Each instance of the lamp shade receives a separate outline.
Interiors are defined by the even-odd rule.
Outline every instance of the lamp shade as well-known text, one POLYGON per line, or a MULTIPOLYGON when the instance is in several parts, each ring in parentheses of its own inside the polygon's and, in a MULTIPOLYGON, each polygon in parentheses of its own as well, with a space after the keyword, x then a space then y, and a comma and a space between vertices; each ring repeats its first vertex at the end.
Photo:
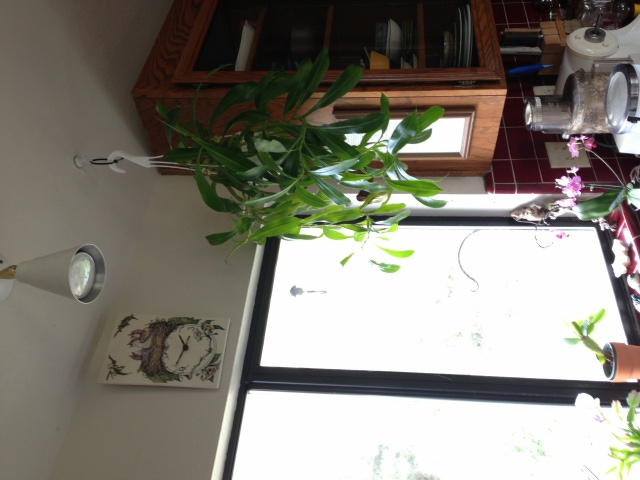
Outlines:
POLYGON ((18 264, 15 271, 15 277, 17 281, 69 298, 73 298, 82 303, 87 304, 96 299, 103 287, 106 275, 106 268, 103 254, 95 245, 86 244, 79 247, 73 248, 41 257, 18 264))

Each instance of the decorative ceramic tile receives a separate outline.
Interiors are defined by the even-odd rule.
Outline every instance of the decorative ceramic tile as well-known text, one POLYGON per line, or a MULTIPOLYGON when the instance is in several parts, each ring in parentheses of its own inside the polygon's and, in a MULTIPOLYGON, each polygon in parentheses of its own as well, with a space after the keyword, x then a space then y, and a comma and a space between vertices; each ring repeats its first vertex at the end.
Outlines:
POLYGON ((103 383, 139 385, 158 385, 205 388, 218 388, 230 320, 211 317, 178 316, 168 317, 134 313, 117 316, 107 354, 102 366, 99 380, 103 383))

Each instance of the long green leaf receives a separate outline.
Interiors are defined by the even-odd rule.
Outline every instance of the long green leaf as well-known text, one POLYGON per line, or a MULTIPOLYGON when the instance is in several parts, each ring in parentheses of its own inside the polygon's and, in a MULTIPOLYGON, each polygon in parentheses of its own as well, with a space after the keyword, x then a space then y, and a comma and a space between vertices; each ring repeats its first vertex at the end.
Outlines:
POLYGON ((418 197, 430 197, 442 192, 441 188, 431 181, 427 180, 396 180, 386 179, 387 184, 396 190, 406 192, 418 197))
POLYGON ((406 204, 402 203, 398 203, 396 204, 389 204, 383 205, 371 212, 372 214, 377 215, 381 215, 386 214, 393 213, 397 212, 406 208, 406 204))
POLYGON ((311 175, 311 177, 322 193, 333 203, 338 205, 347 206, 351 204, 351 200, 347 197, 339 190, 335 187, 315 175, 311 175))
POLYGON ((424 112, 418 118, 418 122, 417 126, 419 131, 423 131, 434 123, 441 118, 444 114, 444 109, 439 106, 432 106, 424 112))
POLYGON ((332 165, 314 170, 311 173, 314 175, 324 177, 334 176, 335 175, 346 171, 350 169, 359 162, 359 158, 350 158, 352 159, 342 161, 342 162, 332 165))
POLYGON ((239 213, 240 211, 239 207, 233 201, 219 197, 217 193, 215 184, 211 185, 203 173, 199 163, 197 163, 194 172, 194 176, 198 189, 205 204, 215 211, 224 212, 239 213))
POLYGON ((328 205, 328 202, 323 199, 317 195, 315 195, 299 185, 296 185, 296 192, 299 198, 305 203, 310 206, 314 208, 322 208, 328 205))
POLYGON ((356 148, 350 145, 345 141, 343 136, 326 133, 313 127, 309 127, 309 134, 318 138, 329 150, 333 154, 340 160, 348 160, 359 157, 360 153, 356 148))
POLYGON ((206 236, 206 239, 211 246, 217 246, 222 244, 228 241, 233 239, 237 233, 236 230, 232 231, 217 233, 206 236))
POLYGON ((273 100, 291 91, 294 87, 296 81, 295 76, 291 76, 279 71, 274 73, 272 78, 267 84, 262 87, 255 100, 255 104, 258 111, 266 113, 269 103, 273 100))
POLYGON ((325 132, 342 135, 349 134, 363 134, 380 130, 385 126, 385 122, 388 122, 388 116, 382 112, 374 112, 369 114, 329 124, 314 127, 325 132))
POLYGON ((400 266, 395 264, 391 264, 369 260, 370 263, 378 267, 382 272, 387 273, 393 273, 397 272, 400 268, 400 266))
POLYGON ((330 239, 335 240, 343 240, 351 238, 353 238, 335 229, 328 227, 323 227, 322 229, 324 236, 330 239))
POLYGON ((322 49, 314 61, 312 68, 306 80, 306 90, 301 100, 300 105, 309 98, 316 92, 326 73, 330 65, 329 55, 327 49, 322 49))
POLYGON ((243 206, 244 205, 248 207, 253 207, 272 202, 288 194, 291 189, 295 187, 295 183, 291 183, 280 191, 275 193, 263 196, 243 202, 243 206))
POLYGON ((415 199, 420 203, 428 207, 433 208, 442 208, 447 205, 447 201, 443 200, 430 198, 426 197, 414 196, 415 199))
POLYGON ((279 141, 274 139, 268 140, 258 137, 250 137, 253 144, 258 151, 273 153, 284 153, 289 150, 279 141))
POLYGON ((299 64, 297 73, 293 78, 293 82, 291 90, 287 96, 284 107, 284 112, 285 114, 289 112, 293 109, 300 106, 303 102, 301 100, 306 91, 306 81, 312 69, 313 65, 310 59, 306 59, 299 64))
POLYGON ((240 113, 228 122, 223 135, 227 135, 235 125, 242 123, 252 126, 268 120, 271 116, 267 113, 261 112, 254 110, 248 110, 240 113))
POLYGON ((255 82, 245 82, 234 86, 224 96, 216 107, 211 117, 211 125, 226 111, 232 106, 254 100, 258 94, 260 90, 259 84, 255 82))
POLYGON ((415 251, 413 250, 398 250, 385 248, 378 245, 376 245, 377 248, 392 256, 396 258, 407 258, 413 255, 415 251))
POLYGON ((235 172, 241 172, 253 168, 255 165, 243 155, 231 149, 226 148, 217 144, 196 138, 195 141, 213 160, 235 172))
POLYGON ((307 115, 319 109, 330 105, 352 90, 358 83, 362 76, 362 68, 355 65, 349 65, 335 82, 329 88, 320 99, 305 115, 307 115))
POLYGON ((587 221, 601 218, 609 214, 621 204, 624 198, 624 190, 619 191, 611 190, 613 191, 608 191, 597 197, 578 203, 573 209, 579 219, 587 221))
POLYGON ((343 266, 343 268, 354 255, 354 253, 352 253, 348 255, 340 261, 341 266, 343 266))
POLYGON ((418 129, 418 120, 417 113, 413 111, 413 113, 404 118, 396 127, 389 140, 387 146, 388 151, 392 154, 396 154, 416 136, 418 129))
POLYGON ((248 237, 252 241, 259 242, 271 237, 276 237, 282 235, 300 234, 300 227, 303 221, 295 217, 285 217, 266 224, 248 237))

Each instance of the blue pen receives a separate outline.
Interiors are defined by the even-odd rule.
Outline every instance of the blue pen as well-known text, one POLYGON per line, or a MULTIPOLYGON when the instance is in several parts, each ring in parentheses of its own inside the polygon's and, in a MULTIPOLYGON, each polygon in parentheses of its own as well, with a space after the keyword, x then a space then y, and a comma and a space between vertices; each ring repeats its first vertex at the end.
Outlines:
POLYGON ((536 64, 532 65, 517 67, 511 69, 506 72, 507 75, 518 75, 537 72, 539 70, 548 68, 554 66, 554 64, 536 64))

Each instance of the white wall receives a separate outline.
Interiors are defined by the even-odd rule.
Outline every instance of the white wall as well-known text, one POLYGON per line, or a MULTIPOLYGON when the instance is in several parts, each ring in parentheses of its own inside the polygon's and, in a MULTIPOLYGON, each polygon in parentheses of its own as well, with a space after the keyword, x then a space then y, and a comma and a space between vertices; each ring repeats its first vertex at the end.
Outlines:
POLYGON ((147 213, 143 230, 130 261, 128 274, 121 285, 120 294, 111 306, 111 312, 230 317, 231 321, 220 388, 216 390, 208 390, 155 386, 121 386, 99 383, 109 339, 113 334, 113 318, 106 317, 89 365, 84 388, 68 435, 51 478, 105 480, 135 478, 139 480, 173 478, 209 479, 211 475, 219 434, 224 416, 239 335, 245 309, 256 247, 250 246, 239 251, 226 264, 225 259, 231 248, 226 246, 216 248, 210 247, 204 238, 207 234, 231 228, 230 220, 224 215, 215 214, 204 205, 191 178, 163 177, 157 184, 147 213))
POLYGON ((3 480, 38 480, 48 478, 73 413, 86 367, 85 361, 98 323, 117 294, 154 185, 159 176, 142 168, 122 176, 96 168, 77 169, 72 161, 75 154, 102 156, 117 148, 138 153, 146 148, 143 133, 129 93, 171 3, 167 0, 24 0, 0 2, 0 239, 0 253, 14 263, 91 241, 102 247, 108 262, 108 282, 102 296, 88 307, 18 283, 10 297, 0 304, 0 475, 3 480))

